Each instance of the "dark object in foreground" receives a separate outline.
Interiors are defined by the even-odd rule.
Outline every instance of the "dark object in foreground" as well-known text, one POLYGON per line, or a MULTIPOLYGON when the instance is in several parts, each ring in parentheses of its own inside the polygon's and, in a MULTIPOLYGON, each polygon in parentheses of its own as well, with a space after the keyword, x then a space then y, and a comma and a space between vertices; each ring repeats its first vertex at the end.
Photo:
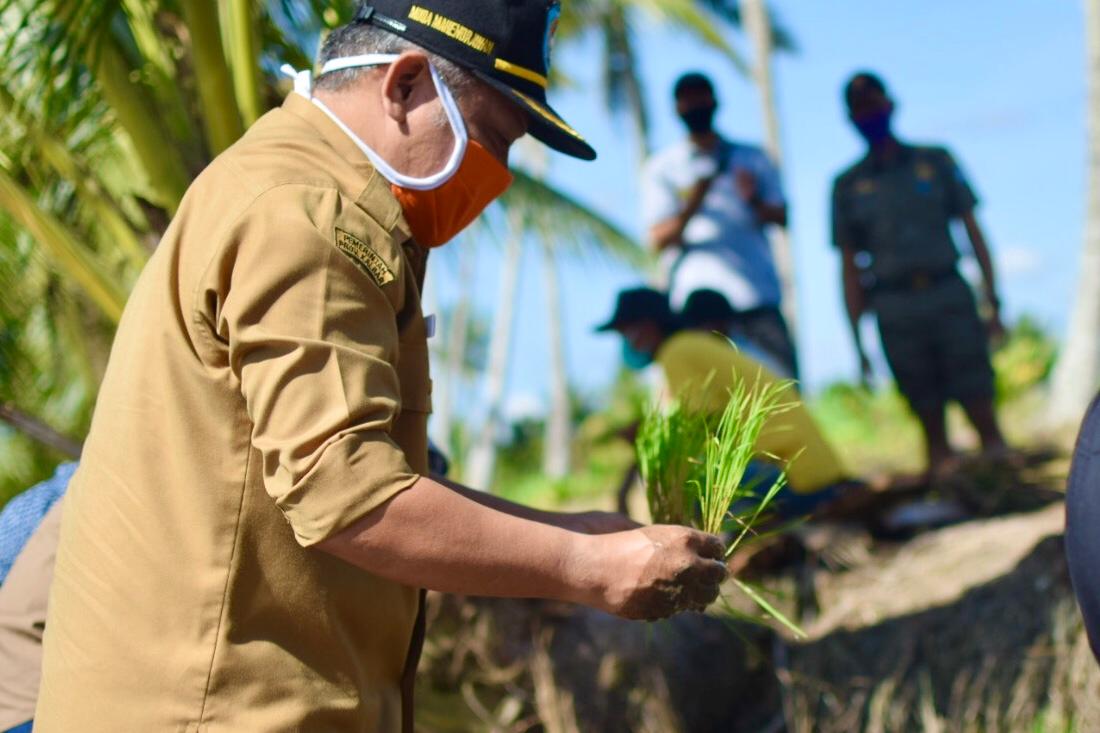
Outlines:
POLYGON ((1096 460, 1100 452, 1100 397, 1096 397, 1088 408, 1077 439, 1067 488, 1066 511, 1066 552, 1072 583, 1085 623, 1093 653, 1100 661, 1100 461, 1096 460))

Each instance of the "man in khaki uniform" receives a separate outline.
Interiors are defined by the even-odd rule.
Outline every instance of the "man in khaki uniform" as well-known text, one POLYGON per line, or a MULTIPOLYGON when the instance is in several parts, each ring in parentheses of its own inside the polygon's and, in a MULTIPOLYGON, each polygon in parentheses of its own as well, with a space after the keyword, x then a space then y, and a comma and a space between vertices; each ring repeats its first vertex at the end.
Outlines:
POLYGON ((841 255, 845 302, 864 382, 870 377, 870 364, 863 349, 859 323, 865 312, 874 310, 886 359, 901 391, 919 420, 924 435, 929 477, 948 475, 959 463, 947 438, 945 406, 955 400, 962 406, 990 456, 1006 456, 1009 452, 994 409, 994 376, 990 355, 990 336, 1003 336, 993 260, 983 230, 976 217, 977 197, 951 154, 943 147, 910 145, 898 139, 893 127, 894 102, 881 78, 867 71, 855 74, 845 86, 844 97, 850 121, 867 143, 867 155, 836 177, 832 198, 833 240, 841 255), (953 221, 962 223, 981 271, 989 322, 984 324, 970 287, 957 270, 959 252, 951 230, 953 221))
POLYGON ((48 618, 36 731, 411 731, 410 690, 419 651, 418 588, 486 595, 550 598, 583 603, 631 618, 657 618, 712 602, 726 573, 720 540, 682 527, 636 528, 621 518, 536 512, 426 477, 428 355, 420 299, 427 246, 445 243, 508 186, 507 149, 526 131, 564 153, 591 159, 595 152, 544 103, 549 48, 559 6, 546 0, 386 2, 361 6, 354 22, 328 37, 316 91, 307 72, 296 74, 295 92, 198 177, 136 287, 121 322, 82 461, 67 497, 48 618))

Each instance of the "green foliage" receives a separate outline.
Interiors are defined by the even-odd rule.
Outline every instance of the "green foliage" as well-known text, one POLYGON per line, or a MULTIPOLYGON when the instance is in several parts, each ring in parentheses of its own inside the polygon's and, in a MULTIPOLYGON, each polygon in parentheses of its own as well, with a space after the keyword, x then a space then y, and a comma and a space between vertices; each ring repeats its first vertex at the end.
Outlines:
POLYGON ((752 482, 744 481, 750 462, 757 459, 779 460, 763 454, 756 447, 764 427, 773 416, 790 409, 793 405, 779 401, 790 383, 783 381, 763 385, 759 377, 751 384, 736 376, 723 412, 716 417, 678 397, 666 407, 654 406, 647 412, 640 425, 635 445, 639 469, 646 491, 653 519, 657 522, 693 525, 705 532, 718 534, 735 526, 736 537, 729 550, 735 549, 785 482, 782 474, 766 494, 758 495, 752 482), (738 504, 751 504, 751 508, 734 516, 730 509, 738 504))
POLYGON ((826 387, 810 401, 811 411, 828 440, 841 456, 844 463, 857 475, 871 475, 877 472, 916 472, 923 469, 922 439, 918 423, 912 416, 905 400, 892 385, 883 389, 871 391, 850 383, 838 382, 826 387))
MULTIPOLYGON (((0 400, 35 415, 61 433, 82 436, 88 425, 99 366, 105 358, 111 329, 84 307, 80 296, 49 268, 29 237, 18 233, 0 216, 0 242, 7 241, 7 246, 0 246, 0 282, 6 283, 0 291, 0 400)), ((61 456, 0 425, 0 505, 15 494, 49 475, 61 456)))
POLYGON ((710 483, 703 478, 711 472, 704 464, 703 453, 711 451, 706 415, 688 407, 680 400, 675 400, 666 408, 655 407, 647 413, 640 424, 635 445, 639 469, 645 488, 651 516, 655 523, 694 525, 696 503, 702 486, 710 483))
POLYGON ((791 382, 781 381, 762 386, 759 375, 751 386, 743 380, 737 382, 715 429, 708 432, 704 454, 704 479, 698 494, 701 516, 700 529, 715 534, 725 530, 729 521, 733 519, 739 530, 727 553, 732 553, 746 537, 776 494, 786 483, 785 473, 781 473, 764 495, 757 494, 755 484, 743 480, 751 461, 758 458, 777 459, 760 453, 755 446, 769 419, 789 409, 794 405, 780 402, 783 392, 791 386, 791 382), (752 507, 734 516, 730 508, 742 502, 752 507))
POLYGON ((1052 371, 1057 355, 1056 341, 1050 334, 1046 333, 1034 318, 1024 315, 1010 329, 1004 342, 992 356, 996 377, 996 396, 999 404, 1004 404, 1019 398, 1037 386, 1046 382, 1052 371))

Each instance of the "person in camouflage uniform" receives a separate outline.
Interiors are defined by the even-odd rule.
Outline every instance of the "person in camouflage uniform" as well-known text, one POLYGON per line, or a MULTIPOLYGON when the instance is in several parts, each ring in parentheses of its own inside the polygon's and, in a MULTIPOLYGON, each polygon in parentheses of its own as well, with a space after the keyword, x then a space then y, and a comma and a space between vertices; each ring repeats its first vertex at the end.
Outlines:
POLYGON ((1002 453, 1007 449, 993 407, 994 380, 989 347, 990 336, 1003 336, 994 270, 985 236, 975 217, 976 196, 950 152, 941 146, 916 146, 900 141, 890 129, 894 103, 880 77, 863 71, 852 77, 843 91, 850 121, 868 144, 867 154, 835 179, 832 200, 833 239, 842 256, 845 300, 864 380, 870 377, 870 364, 864 352, 858 326, 861 316, 870 310, 876 314, 884 353, 899 387, 921 423, 925 438, 929 471, 938 472, 953 466, 955 457, 946 435, 945 408, 948 401, 958 401, 975 427, 987 452, 1002 453), (973 292, 957 270, 959 254, 949 228, 955 219, 963 222, 982 273, 984 298, 989 310, 988 323, 981 319, 973 292))

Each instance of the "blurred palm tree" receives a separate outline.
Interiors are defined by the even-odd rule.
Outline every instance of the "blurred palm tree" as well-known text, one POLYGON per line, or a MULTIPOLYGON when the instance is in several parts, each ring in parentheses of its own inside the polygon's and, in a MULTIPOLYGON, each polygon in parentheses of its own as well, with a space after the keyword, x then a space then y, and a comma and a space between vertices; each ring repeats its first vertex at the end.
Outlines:
MULTIPOLYGON (((780 171, 784 168, 784 159, 780 121, 778 111, 773 72, 773 56, 776 50, 774 17, 764 0, 739 0, 744 28, 752 43, 754 57, 751 73, 760 98, 765 134, 765 147, 780 171)), ((797 340, 797 293, 793 254, 787 229, 773 226, 769 232, 776 261, 776 266, 781 287, 783 312, 793 337, 797 340)), ((788 38, 788 47, 784 50, 792 50, 793 43, 788 38)))
POLYGON ((1083 0, 1086 44, 1087 121, 1088 133, 1088 185, 1084 240, 1075 302, 1059 359, 1054 372, 1048 418, 1054 427, 1069 427, 1077 424, 1100 385, 1100 0, 1083 0))
MULTIPOLYGON (((626 114, 633 129, 638 162, 642 163, 651 151, 649 107, 644 94, 636 36, 638 27, 646 22, 659 24, 688 35, 725 56, 737 71, 747 76, 751 74, 750 66, 729 40, 729 32, 742 29, 742 8, 737 0, 572 0, 564 4, 558 37, 563 43, 595 36, 602 49, 601 71, 605 104, 612 114, 626 114)), ((792 52, 797 48, 790 33, 769 14, 770 44, 775 51, 792 52)))
MULTIPOLYGON (((560 257, 605 257, 640 267, 645 254, 630 238, 606 219, 586 209, 568 194, 547 183, 537 176, 521 170, 516 172, 516 182, 502 198, 503 217, 485 217, 480 234, 503 241, 505 252, 489 350, 485 392, 482 396, 486 416, 464 462, 463 480, 476 488, 492 488, 496 459, 497 438, 503 430, 507 377, 511 359, 511 346, 517 308, 517 288, 524 243, 540 248, 547 265, 542 272, 551 279, 547 291, 555 300, 547 305, 547 332, 550 352, 551 408, 548 418, 548 434, 556 437, 555 445, 548 446, 544 468, 553 478, 560 478, 569 468, 569 447, 572 436, 564 349, 563 304, 557 296, 555 265, 560 257), (490 224, 504 219, 502 231, 497 232, 490 224), (564 391, 566 397, 563 411, 561 395, 564 391)), ((526 156, 537 160, 538 152, 526 156)))

